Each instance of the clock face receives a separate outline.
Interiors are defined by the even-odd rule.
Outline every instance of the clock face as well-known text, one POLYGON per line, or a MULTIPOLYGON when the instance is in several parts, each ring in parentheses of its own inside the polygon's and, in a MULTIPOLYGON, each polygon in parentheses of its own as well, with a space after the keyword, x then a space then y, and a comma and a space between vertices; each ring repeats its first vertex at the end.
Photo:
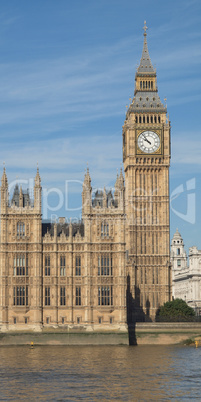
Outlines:
POLYGON ((145 153, 153 153, 157 151, 159 149, 160 145, 160 140, 159 135, 152 131, 143 131, 139 136, 137 141, 139 149, 145 153))

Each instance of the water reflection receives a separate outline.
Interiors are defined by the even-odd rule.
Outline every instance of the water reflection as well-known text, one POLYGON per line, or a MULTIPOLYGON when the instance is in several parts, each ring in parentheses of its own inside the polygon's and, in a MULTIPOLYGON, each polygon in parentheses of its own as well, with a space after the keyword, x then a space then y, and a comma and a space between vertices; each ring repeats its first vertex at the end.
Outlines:
POLYGON ((78 346, 48 346, 31 348, 27 346, 19 347, 0 347, 0 400, 45 401, 77 401, 81 400, 92 401, 98 401, 115 400, 124 401, 147 400, 152 401, 173 399, 177 400, 200 399, 201 380, 199 371, 201 352, 201 348, 164 346, 140 346, 136 347, 118 346, 107 347, 103 346, 78 346))

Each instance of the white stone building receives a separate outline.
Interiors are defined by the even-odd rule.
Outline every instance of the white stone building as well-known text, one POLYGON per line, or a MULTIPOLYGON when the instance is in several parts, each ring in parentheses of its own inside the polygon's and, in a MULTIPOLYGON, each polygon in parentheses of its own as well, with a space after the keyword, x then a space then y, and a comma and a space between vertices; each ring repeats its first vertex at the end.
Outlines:
POLYGON ((188 305, 196 311, 196 315, 201 315, 201 250, 198 250, 196 246, 189 248, 189 259, 187 256, 186 252, 184 248, 184 243, 180 233, 179 233, 177 229, 173 237, 171 244, 171 253, 172 275, 172 294, 173 298, 180 298, 186 301, 188 305))

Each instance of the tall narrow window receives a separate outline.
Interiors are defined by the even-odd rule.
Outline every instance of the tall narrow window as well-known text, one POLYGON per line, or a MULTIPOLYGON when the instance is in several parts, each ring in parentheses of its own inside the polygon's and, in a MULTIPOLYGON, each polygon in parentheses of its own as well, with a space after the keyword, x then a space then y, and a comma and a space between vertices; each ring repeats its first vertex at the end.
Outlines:
POLYGON ((157 309, 159 305, 159 300, 158 293, 156 293, 156 305, 157 309))
POLYGON ((13 275, 16 276, 23 276, 28 275, 28 255, 25 259, 25 255, 15 255, 13 259, 13 275))
POLYGON ((13 305, 16 306, 23 306, 28 305, 28 286, 15 286, 13 289, 13 305))
POLYGON ((103 223, 101 223, 101 237, 109 237, 109 224, 105 222, 103 223))
POLYGON ((105 236, 104 235, 104 226, 102 222, 101 224, 101 237, 105 236))
POLYGON ((79 306, 81 305, 81 287, 76 287, 76 305, 79 306))
POLYGON ((50 276, 50 256, 48 255, 49 256, 45 256, 45 276, 50 276))
POLYGON ((147 284, 147 270, 145 266, 145 284, 147 284))
POLYGON ((154 254, 154 234, 152 234, 152 254, 154 254))
POLYGON ((81 274, 81 258, 80 256, 76 256, 75 261, 75 272, 76 276, 80 276, 81 274))
POLYGON ((45 306, 50 306, 50 287, 45 287, 45 306))
POLYGON ((24 237, 25 235, 25 224, 22 222, 18 222, 17 225, 17 236, 20 237, 24 237))
POLYGON ((155 174, 155 194, 157 195, 158 190, 157 185, 158 187, 157 180, 157 174, 155 174))
POLYGON ((60 276, 65 276, 65 269, 66 265, 65 256, 60 256, 60 276))
POLYGON ((158 284, 158 267, 156 267, 156 284, 158 284))
POLYGON ((154 273, 155 268, 153 266, 152 277, 152 281, 153 285, 155 282, 155 271, 154 273))
POLYGON ((158 234, 156 234, 156 254, 158 254, 158 234))
POLYGON ((60 304, 61 306, 65 306, 66 304, 66 291, 65 287, 61 286, 63 287, 60 287, 60 304))
POLYGON ((106 306, 109 305, 113 305, 113 287, 111 286, 102 286, 98 288, 98 305, 106 306))
POLYGON ((113 275, 113 269, 112 256, 109 255, 111 254, 103 254, 105 255, 98 256, 98 275, 105 276, 113 275))

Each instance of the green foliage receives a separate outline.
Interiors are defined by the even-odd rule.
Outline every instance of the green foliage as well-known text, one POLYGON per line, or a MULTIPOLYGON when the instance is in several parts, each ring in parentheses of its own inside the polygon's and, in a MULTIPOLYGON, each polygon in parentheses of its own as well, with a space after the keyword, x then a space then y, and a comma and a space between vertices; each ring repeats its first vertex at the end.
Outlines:
POLYGON ((157 321, 164 321, 169 322, 174 321, 172 322, 185 321, 194 321, 195 313, 195 312, 192 308, 188 306, 186 302, 181 299, 175 299, 175 300, 168 302, 167 302, 161 307, 160 308, 157 313, 156 318, 157 321))

